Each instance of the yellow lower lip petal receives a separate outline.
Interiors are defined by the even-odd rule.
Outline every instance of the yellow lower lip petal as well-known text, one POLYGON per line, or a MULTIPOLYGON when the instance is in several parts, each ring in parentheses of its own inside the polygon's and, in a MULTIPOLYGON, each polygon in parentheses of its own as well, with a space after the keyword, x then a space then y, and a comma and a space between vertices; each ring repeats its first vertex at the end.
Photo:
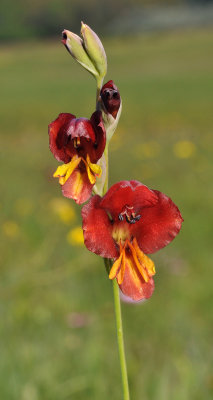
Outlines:
POLYGON ((111 280, 115 278, 121 266, 123 254, 122 252, 117 260, 116 258, 116 260, 112 266, 111 271, 110 269, 109 279, 111 279, 111 280))
POLYGON ((59 179, 59 183, 62 185, 66 184, 65 183, 79 164, 81 160, 81 157, 78 157, 76 154, 69 163, 59 166, 53 175, 53 177, 58 177, 59 179))
POLYGON ((102 170, 100 166, 96 164, 90 162, 90 158, 88 154, 87 155, 86 160, 82 159, 85 164, 89 180, 92 185, 95 184, 96 180, 96 176, 100 177, 102 172, 102 170))
POLYGON ((136 252, 137 258, 139 259, 140 263, 144 265, 145 266, 149 276, 153 276, 156 272, 155 269, 155 265, 153 261, 146 255, 145 255, 139 247, 137 241, 135 237, 133 240, 133 246, 136 252))
POLYGON ((100 165, 95 164, 91 163, 90 162, 89 166, 92 171, 93 172, 94 172, 96 176, 100 177, 102 172, 102 170, 100 166, 100 165))
POLYGON ((89 180, 91 184, 95 184, 96 180, 96 179, 95 175, 91 172, 90 166, 86 163, 86 168, 89 180))

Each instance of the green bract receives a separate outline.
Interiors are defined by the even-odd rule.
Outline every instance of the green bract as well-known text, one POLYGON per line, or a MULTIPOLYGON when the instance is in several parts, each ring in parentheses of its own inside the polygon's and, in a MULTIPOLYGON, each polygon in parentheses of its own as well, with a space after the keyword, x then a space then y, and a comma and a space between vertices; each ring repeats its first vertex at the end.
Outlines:
POLYGON ((77 35, 73 33, 68 30, 64 30, 63 33, 63 39, 62 41, 73 58, 78 62, 93 75, 96 77, 99 75, 94 65, 89 57, 86 52, 83 45, 83 40, 77 35))
POLYGON ((84 47, 87 53, 93 62, 95 66, 99 73, 99 75, 102 79, 106 75, 107 69, 107 59, 105 51, 103 46, 99 38, 95 32, 87 25, 82 22, 81 31, 81 33, 83 40, 84 47))
POLYGON ((97 86, 100 88, 107 71, 107 60, 105 51, 103 46, 100 40, 94 31, 87 25, 82 23, 81 34, 82 34, 82 38, 72 32, 68 30, 64 30, 62 34, 63 36, 62 42, 65 46, 74 59, 82 65, 86 69, 96 78, 97 82, 97 86))

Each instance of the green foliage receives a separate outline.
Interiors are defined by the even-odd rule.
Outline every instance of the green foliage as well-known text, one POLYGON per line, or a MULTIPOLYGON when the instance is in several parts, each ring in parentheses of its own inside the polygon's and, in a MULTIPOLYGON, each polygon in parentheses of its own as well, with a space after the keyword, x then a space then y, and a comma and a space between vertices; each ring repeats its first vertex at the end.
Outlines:
POLYGON ((113 20, 118 18, 124 14, 130 9, 135 6, 149 6, 155 4, 159 5, 159 2, 165 4, 181 3, 177 0, 116 0, 118 1, 110 0, 92 0, 88 1, 82 0, 11 0, 8 7, 8 0, 1 0, 0 7, 0 39, 13 41, 26 38, 39 37, 46 37, 57 36, 65 28, 77 33, 80 31, 80 21, 82 20, 89 25, 96 31, 100 30, 101 34, 106 33, 109 23, 113 20))
MULTIPOLYGON (((100 259, 82 247, 71 246, 67 240, 68 232, 80 224, 79 209, 71 202, 76 218, 64 221, 56 211, 52 201, 62 199, 60 188, 52 176, 58 164, 48 149, 47 125, 61 112, 69 112, 89 118, 95 106, 95 81, 70 58, 59 41, 1 47, 0 69, 2 102, 0 110, 1 132, 1 227, 0 252, 1 256, 0 303, 1 320, 0 333, 0 397, 4 400, 90 400, 121 400, 120 373, 116 344, 111 284, 100 259)), ((211 235, 213 190, 211 183, 213 178, 212 157, 212 119, 213 65, 212 46, 213 32, 209 30, 194 31, 106 41, 105 46, 109 63, 108 79, 113 78, 121 93, 123 101, 123 112, 119 127, 110 144, 110 184, 122 179, 138 179, 150 187, 161 190, 171 197, 181 210, 185 220, 182 231, 171 245, 153 256, 156 266, 156 287, 153 297, 143 304, 136 306, 123 304, 124 329, 132 399, 167 400, 211 400, 213 384, 211 365, 212 354, 212 239, 211 235)))

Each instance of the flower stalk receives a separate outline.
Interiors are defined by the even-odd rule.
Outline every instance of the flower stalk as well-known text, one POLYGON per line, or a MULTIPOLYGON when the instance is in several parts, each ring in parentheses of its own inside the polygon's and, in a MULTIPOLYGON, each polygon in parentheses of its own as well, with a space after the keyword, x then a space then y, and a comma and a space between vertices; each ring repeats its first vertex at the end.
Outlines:
POLYGON ((121 371, 121 372, 123 391, 123 399, 126 400, 130 400, 129 389, 128 381, 127 368, 125 353, 125 351, 123 333, 122 319, 121 310, 120 297, 119 292, 119 288, 116 279, 114 279, 113 282, 114 305, 115 309, 116 326, 117 332, 118 347, 121 371))
POLYGON ((99 77, 96 79, 97 84, 96 97, 96 108, 99 108, 97 107, 98 105, 99 99, 101 90, 103 83, 103 78, 99 77))
MULTIPOLYGON (((121 309, 119 289, 116 278, 112 282, 113 286, 114 306, 116 325, 117 337, 118 345, 119 359, 120 363, 121 375, 123 391, 123 400, 130 400, 129 389, 127 369, 127 365, 126 361, 123 331, 122 316, 121 309)), ((107 144, 104 152, 106 160, 106 177, 103 190, 103 196, 107 192, 108 188, 108 170, 109 166, 108 157, 108 146, 107 144)), ((112 260, 108 258, 104 258, 104 264, 108 275, 110 271, 112 266, 112 260)))
POLYGON ((109 164, 108 149, 108 145, 106 145, 104 152, 106 167, 106 176, 104 185, 103 189, 103 193, 104 195, 107 191, 108 189, 108 180, 109 172, 108 168, 109 164))

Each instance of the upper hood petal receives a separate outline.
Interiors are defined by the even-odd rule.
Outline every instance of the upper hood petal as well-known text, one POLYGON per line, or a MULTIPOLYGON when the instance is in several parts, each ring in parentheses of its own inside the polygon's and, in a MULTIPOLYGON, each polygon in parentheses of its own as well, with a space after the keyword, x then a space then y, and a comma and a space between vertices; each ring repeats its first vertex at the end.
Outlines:
POLYGON ((49 124, 48 128, 49 138, 49 145, 50 149, 54 156, 58 161, 62 161, 66 163, 70 161, 71 157, 70 156, 67 152, 66 149, 68 141, 68 138, 67 131, 70 124, 75 118, 75 116, 71 114, 67 113, 62 113, 60 114, 59 114, 58 118, 49 124))

